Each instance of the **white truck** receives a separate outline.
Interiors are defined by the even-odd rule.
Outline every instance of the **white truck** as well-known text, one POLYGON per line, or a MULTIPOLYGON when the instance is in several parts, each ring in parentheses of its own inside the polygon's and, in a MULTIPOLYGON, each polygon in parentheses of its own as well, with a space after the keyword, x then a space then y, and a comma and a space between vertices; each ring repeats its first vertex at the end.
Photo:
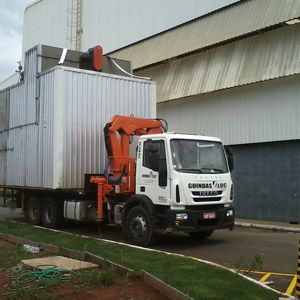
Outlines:
POLYGON ((119 116, 114 116, 104 129, 110 169, 105 171, 104 176, 92 176, 90 182, 98 184, 98 217, 102 219, 104 210, 111 211, 115 222, 122 223, 130 241, 139 245, 149 245, 155 241, 157 233, 161 231, 165 232, 178 231, 186 232, 198 238, 205 238, 211 235, 215 229, 227 228, 232 229, 234 225, 233 188, 229 168, 232 164, 232 157, 228 165, 223 145, 218 138, 186 134, 166 133, 162 122, 158 120, 119 116), (139 135, 136 158, 129 158, 129 139, 131 135, 139 135), (112 173, 111 177, 108 173, 112 173))

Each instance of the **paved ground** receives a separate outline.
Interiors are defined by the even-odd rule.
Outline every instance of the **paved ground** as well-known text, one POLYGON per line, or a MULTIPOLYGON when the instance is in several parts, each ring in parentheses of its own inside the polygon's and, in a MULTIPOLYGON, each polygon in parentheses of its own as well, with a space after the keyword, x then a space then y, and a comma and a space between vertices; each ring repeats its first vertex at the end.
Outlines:
MULTIPOLYGON (((262 271, 267 272, 296 275, 299 233, 283 231, 249 228, 237 226, 231 233, 229 230, 223 230, 215 231, 213 235, 208 239, 203 241, 198 241, 191 238, 185 234, 168 234, 160 236, 159 241, 155 249, 187 255, 214 262, 230 268, 235 268, 238 261, 243 257, 250 261, 254 254, 259 253, 263 258, 265 265, 262 271)), ((66 227, 62 230, 78 234, 104 238, 126 243, 126 239, 122 234, 120 228, 111 226, 107 226, 101 230, 94 225, 73 224, 66 227)), ((274 282, 271 287, 284 292, 290 287, 290 294, 292 291, 290 286, 293 276, 272 275, 265 280, 274 282)), ((6 218, 12 220, 24 222, 24 217, 20 213, 20 209, 15 212, 10 212, 8 208, 0 207, 0 218, 6 218)), ((275 223, 271 224, 267 222, 255 222, 259 225, 262 224, 266 226, 283 227, 290 227, 296 230, 300 229, 299 225, 279 224, 275 223)), ((255 274, 254 277, 258 280, 262 278, 266 274, 255 274)), ((238 220, 238 224, 245 224, 250 222, 243 220, 238 220)))

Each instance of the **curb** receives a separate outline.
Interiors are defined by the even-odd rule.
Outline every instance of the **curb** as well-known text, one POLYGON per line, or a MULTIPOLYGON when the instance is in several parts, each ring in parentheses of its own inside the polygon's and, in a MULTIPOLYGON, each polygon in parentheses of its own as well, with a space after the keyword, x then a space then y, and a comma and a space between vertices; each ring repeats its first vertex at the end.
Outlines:
POLYGON ((285 226, 269 225, 253 223, 239 222, 235 222, 235 226, 247 228, 253 228, 269 230, 276 231, 283 231, 296 233, 300 233, 300 228, 296 228, 285 226))

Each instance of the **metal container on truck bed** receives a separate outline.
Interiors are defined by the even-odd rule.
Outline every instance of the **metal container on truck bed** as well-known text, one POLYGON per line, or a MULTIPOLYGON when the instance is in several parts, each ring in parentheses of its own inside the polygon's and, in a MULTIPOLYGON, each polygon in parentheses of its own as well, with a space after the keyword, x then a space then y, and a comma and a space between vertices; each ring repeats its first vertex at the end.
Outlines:
MULTIPOLYGON (((112 116, 116 114, 146 118, 154 118, 156 114, 156 87, 154 82, 150 81, 92 71, 84 70, 57 64, 56 60, 49 54, 45 57, 45 51, 51 52, 51 47, 40 45, 26 52, 24 80, 18 84, 4 90, 0 91, 0 186, 31 187, 53 189, 82 189, 84 185, 84 173, 102 173, 105 165, 106 153, 103 135, 103 128, 112 116), (43 65, 49 67, 49 61, 51 68, 44 70, 43 65)), ((77 67, 70 59, 67 64, 77 67)), ((56 52, 62 53, 62 49, 54 48, 56 52)))

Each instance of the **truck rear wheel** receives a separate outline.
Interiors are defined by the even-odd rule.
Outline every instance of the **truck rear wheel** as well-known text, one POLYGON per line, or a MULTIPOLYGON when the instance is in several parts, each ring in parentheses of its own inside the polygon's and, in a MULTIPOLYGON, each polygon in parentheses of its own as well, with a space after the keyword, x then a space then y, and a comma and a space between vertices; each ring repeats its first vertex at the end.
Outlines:
POLYGON ((154 233, 153 226, 149 215, 143 207, 139 206, 134 206, 129 212, 126 219, 125 223, 126 233, 128 238, 133 244, 141 246, 148 246, 154 243, 156 239, 156 233, 154 233))
POLYGON ((45 198, 42 203, 42 217, 43 225, 47 228, 56 228, 62 225, 63 218, 60 213, 58 202, 51 198, 45 198))
POLYGON ((34 196, 33 196, 31 197, 30 197, 26 205, 25 214, 25 216, 28 222, 32 225, 39 225, 41 222, 41 215, 42 217, 41 208, 41 202, 39 198, 34 196))
POLYGON ((207 231, 193 232, 189 233, 191 237, 198 239, 205 239, 209 237, 213 234, 214 230, 205 230, 207 231))

